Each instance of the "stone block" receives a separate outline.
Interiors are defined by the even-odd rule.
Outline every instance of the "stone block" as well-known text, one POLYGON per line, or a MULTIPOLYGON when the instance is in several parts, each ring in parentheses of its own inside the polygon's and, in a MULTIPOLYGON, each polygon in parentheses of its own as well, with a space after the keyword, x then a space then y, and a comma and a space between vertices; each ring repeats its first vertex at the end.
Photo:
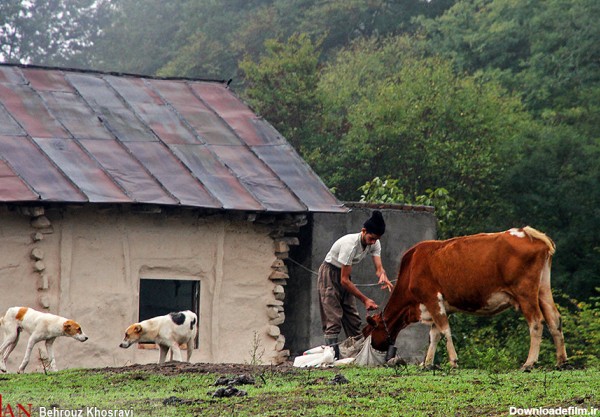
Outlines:
POLYGON ((275 351, 276 350, 280 351, 284 349, 285 343, 286 340, 284 335, 280 335, 277 339, 275 347, 275 351))
POLYGON ((276 253, 284 252, 288 252, 289 251, 289 247, 287 243, 285 241, 281 240, 278 240, 274 242, 275 250, 276 253))
POLYGON ((276 325, 269 325, 267 332, 268 335, 274 338, 278 338, 281 334, 281 332, 280 328, 276 325))
POLYGON ((278 317, 269 320, 269 324, 278 326, 279 325, 283 324, 285 321, 285 313, 279 313, 278 311, 278 317))
MULTIPOLYGON (((268 307, 267 310, 267 314, 270 320, 271 319, 275 319, 279 317, 279 309, 278 311, 277 307, 268 307)), ((273 324, 277 324, 275 323, 270 323, 273 324)))
POLYGON ((46 274, 42 274, 40 277, 38 286, 38 290, 47 290, 49 287, 49 279, 47 275, 46 274))
POLYGON ((36 272, 40 272, 44 271, 46 267, 45 266, 44 262, 40 260, 39 260, 34 263, 34 269, 36 272))
POLYGON ((47 295, 45 294, 40 296, 39 301, 40 305, 45 309, 49 309, 50 307, 50 297, 47 295))
POLYGON ((43 240, 44 236, 41 232, 36 232, 31 235, 31 237, 33 242, 38 242, 42 240, 43 240))
POLYGON ((50 227, 51 227, 51 223, 46 216, 39 216, 31 220, 31 226, 37 229, 46 229, 50 227))
POLYGON ((40 260, 44 259, 44 253, 42 249, 38 248, 34 248, 31 252, 30 257, 35 260, 40 260))
POLYGON ((274 279, 288 279, 289 277, 290 276, 286 273, 281 271, 275 270, 273 270, 270 275, 269 278, 269 279, 273 280, 274 279))

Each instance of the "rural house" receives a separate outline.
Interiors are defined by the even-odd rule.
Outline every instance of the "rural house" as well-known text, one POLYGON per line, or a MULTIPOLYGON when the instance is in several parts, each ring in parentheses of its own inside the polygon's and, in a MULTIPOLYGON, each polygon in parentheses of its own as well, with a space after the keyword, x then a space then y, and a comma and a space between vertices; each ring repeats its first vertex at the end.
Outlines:
POLYGON ((287 142, 266 122, 254 114, 223 83, 188 80, 170 80, 68 70, 2 65, 0 71, 0 240, 3 249, 0 258, 0 310, 16 305, 30 306, 78 320, 91 340, 75 346, 71 340, 57 340, 57 360, 64 368, 67 355, 71 366, 106 366, 157 360, 154 349, 118 349, 125 328, 133 322, 177 309, 192 309, 199 313, 198 351, 194 353, 193 360, 244 362, 253 342, 265 350, 262 360, 268 363, 285 358, 284 339, 277 324, 284 321, 283 300, 287 270, 282 260, 289 249, 287 234, 297 232, 310 212, 341 212, 346 211, 287 142))
MULTIPOLYGON (((58 368, 119 366, 157 361, 158 351, 153 344, 136 345, 126 350, 118 347, 128 324, 176 310, 190 309, 199 315, 199 334, 192 362, 242 362, 281 363, 291 354, 282 325, 296 333, 296 323, 315 327, 314 313, 305 313, 300 303, 307 292, 288 297, 290 275, 287 260, 291 249, 320 238, 318 215, 344 216, 350 210, 341 204, 280 134, 264 120, 256 115, 222 82, 184 79, 163 79, 140 76, 15 65, 0 65, 0 312, 12 306, 27 306, 77 320, 90 339, 84 343, 60 337, 55 344, 58 368), (285 317, 288 300, 295 315, 285 317)), ((411 243, 435 235, 433 214, 428 212, 410 238, 411 243)), ((8 362, 9 371, 15 371, 27 343, 21 342, 8 362)), ((38 352, 37 346, 28 371, 41 370, 38 352)), ((313 342, 301 328, 302 336, 292 336, 300 343, 313 342)))

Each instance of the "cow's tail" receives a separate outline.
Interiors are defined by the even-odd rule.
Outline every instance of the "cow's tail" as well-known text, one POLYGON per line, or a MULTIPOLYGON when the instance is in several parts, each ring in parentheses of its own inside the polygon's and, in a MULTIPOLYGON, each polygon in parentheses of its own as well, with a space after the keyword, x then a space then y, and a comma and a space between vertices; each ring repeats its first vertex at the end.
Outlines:
POLYGON ((556 246, 552 239, 545 234, 529 226, 523 227, 523 232, 529 236, 529 237, 543 241, 548 247, 550 257, 553 256, 556 250, 556 246))

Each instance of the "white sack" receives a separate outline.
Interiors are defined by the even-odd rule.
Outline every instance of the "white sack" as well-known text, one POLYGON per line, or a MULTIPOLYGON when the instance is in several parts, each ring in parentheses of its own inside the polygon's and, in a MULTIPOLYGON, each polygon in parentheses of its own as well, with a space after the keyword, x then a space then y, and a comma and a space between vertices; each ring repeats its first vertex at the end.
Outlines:
POLYGON ((375 366, 384 365, 385 363, 386 352, 382 352, 372 348, 371 343, 371 336, 368 336, 365 340, 361 350, 356 356, 354 363, 360 366, 375 366))
POLYGON ((316 367, 329 366, 333 365, 334 361, 334 355, 335 355, 333 347, 329 346, 323 346, 322 352, 320 354, 321 349, 315 348, 311 349, 307 351, 301 356, 295 358, 293 366, 298 367, 316 367), (306 353, 306 352, 312 352, 310 351, 318 353, 306 353))

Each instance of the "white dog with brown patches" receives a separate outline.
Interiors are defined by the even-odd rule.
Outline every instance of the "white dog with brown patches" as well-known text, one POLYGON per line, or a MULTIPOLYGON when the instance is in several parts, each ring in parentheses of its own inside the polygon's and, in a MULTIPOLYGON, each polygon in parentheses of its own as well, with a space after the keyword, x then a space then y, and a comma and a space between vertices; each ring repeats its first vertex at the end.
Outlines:
POLYGON ((25 331, 30 334, 24 358, 18 369, 18 373, 23 373, 29 362, 33 347, 40 341, 45 341, 50 370, 56 371, 56 364, 54 356, 53 344, 56 338, 60 336, 68 336, 82 342, 86 341, 89 338, 82 332, 81 327, 77 322, 53 314, 41 312, 35 310, 27 307, 10 307, 0 321, 0 328, 4 330, 4 340, 0 348, 0 371, 7 372, 6 361, 18 343, 21 332, 25 331))
POLYGON ((193 351, 195 339, 197 331, 197 315, 188 310, 156 317, 133 324, 128 327, 125 333, 125 337, 120 345, 121 348, 127 348, 133 344, 139 342, 152 342, 158 344, 160 349, 159 364, 164 363, 168 351, 171 349, 171 360, 182 361, 180 345, 185 345, 187 352, 187 362, 189 362, 193 351))

